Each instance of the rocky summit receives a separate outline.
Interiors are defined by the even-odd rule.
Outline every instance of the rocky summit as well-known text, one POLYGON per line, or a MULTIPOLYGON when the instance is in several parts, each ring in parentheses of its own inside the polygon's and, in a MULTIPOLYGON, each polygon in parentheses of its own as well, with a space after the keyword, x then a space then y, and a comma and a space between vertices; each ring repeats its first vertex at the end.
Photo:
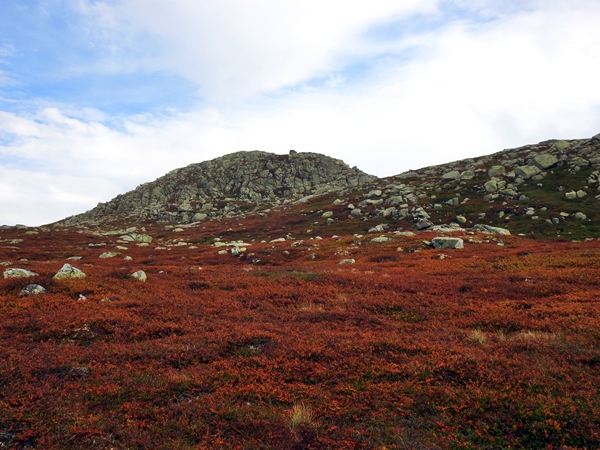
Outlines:
POLYGON ((129 219, 185 223, 203 221, 209 219, 238 215, 258 205, 278 205, 285 201, 344 188, 359 186, 377 179, 355 168, 351 168, 342 161, 315 153, 298 153, 291 149, 288 155, 278 155, 261 151, 239 152, 174 170, 153 182, 142 184, 135 189, 106 203, 102 203, 92 210, 64 221, 66 225, 96 221, 108 221, 125 217, 129 219))
POLYGON ((600 216, 597 212, 600 205, 600 134, 589 139, 550 140, 488 155, 410 171, 386 178, 379 178, 350 167, 343 162, 320 154, 291 152, 285 156, 260 151, 239 152, 172 171, 154 182, 146 183, 85 213, 65 219, 56 226, 103 226, 111 224, 166 224, 192 226, 212 220, 257 214, 263 216, 283 208, 296 217, 297 225, 309 227, 317 222, 301 208, 293 209, 293 205, 317 205, 319 218, 334 233, 356 233, 406 229, 448 231, 464 228, 493 230, 497 233, 513 233, 532 237, 580 239, 600 236, 600 216))

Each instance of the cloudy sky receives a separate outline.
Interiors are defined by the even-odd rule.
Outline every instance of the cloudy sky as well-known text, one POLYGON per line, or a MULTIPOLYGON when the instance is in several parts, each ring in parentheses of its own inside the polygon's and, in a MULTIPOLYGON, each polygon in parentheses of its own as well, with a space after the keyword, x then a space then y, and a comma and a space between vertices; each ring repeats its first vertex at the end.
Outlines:
POLYGON ((291 150, 325 153, 381 177, 410 170, 554 138, 584 138, 600 133, 600 4, 599 0, 296 0, 3 0, 0 9, 0 224, 42 225, 82 212, 176 168, 236 151, 257 149, 284 154, 291 150))

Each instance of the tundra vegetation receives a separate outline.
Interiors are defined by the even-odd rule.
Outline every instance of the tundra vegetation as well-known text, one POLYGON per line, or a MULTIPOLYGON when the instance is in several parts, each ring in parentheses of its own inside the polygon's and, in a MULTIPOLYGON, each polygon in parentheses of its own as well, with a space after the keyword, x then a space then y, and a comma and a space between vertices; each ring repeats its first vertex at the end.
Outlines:
POLYGON ((587 140, 553 141, 381 179, 316 154, 273 155, 262 152, 242 153, 175 171, 83 214, 43 227, 0 227, 0 437, 1 448, 114 449, 258 448, 503 449, 600 449, 600 301, 599 136, 587 140))

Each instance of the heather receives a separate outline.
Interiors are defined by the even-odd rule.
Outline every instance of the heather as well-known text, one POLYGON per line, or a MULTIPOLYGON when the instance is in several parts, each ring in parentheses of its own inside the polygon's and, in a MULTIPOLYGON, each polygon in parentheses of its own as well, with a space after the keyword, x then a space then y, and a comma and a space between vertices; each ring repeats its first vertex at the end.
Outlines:
MULTIPOLYGON (((464 249, 434 249, 427 243, 439 234, 422 231, 411 237, 388 233, 386 242, 371 242, 372 236, 325 235, 319 240, 313 233, 277 242, 252 240, 251 233, 266 232, 257 218, 240 228, 235 220, 186 229, 176 237, 158 227, 147 230, 162 242, 147 247, 131 245, 116 258, 97 257, 117 242, 76 228, 54 229, 26 236, 24 230, 3 231, 0 259, 35 272, 35 277, 0 279, 0 443, 7 448, 402 448, 519 448, 591 449, 600 447, 598 276, 600 242, 534 241, 518 237, 454 232, 465 241, 464 249), (238 237, 250 242, 246 251, 235 256, 211 245, 220 229, 223 241, 238 237), (82 258, 68 261, 86 273, 83 279, 53 280, 53 275, 75 254, 82 258), (18 297, 22 288, 31 282, 45 286, 47 294, 18 297), (140 268, 149 276, 145 283, 129 276, 140 268), (177 247, 176 240, 196 244, 177 247), (337 264, 352 257, 354 264, 337 264), (89 247, 102 240, 107 246, 89 247)), ((284 236, 291 226, 282 215, 279 233, 284 236)))

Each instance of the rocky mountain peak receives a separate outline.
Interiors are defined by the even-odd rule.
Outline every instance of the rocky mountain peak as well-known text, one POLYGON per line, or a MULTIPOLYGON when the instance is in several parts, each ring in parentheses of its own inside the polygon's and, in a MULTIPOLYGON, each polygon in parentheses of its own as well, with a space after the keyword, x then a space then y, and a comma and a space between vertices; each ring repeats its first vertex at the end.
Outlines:
POLYGON ((132 220, 189 223, 208 219, 235 215, 259 205, 278 205, 284 202, 337 189, 359 186, 378 179, 355 168, 351 168, 342 161, 321 154, 291 150, 288 154, 279 155, 262 151, 241 151, 174 170, 152 182, 142 184, 132 191, 121 195, 106 203, 102 203, 88 212, 67 219, 62 223, 69 225, 94 221, 107 221, 126 218, 132 220))

